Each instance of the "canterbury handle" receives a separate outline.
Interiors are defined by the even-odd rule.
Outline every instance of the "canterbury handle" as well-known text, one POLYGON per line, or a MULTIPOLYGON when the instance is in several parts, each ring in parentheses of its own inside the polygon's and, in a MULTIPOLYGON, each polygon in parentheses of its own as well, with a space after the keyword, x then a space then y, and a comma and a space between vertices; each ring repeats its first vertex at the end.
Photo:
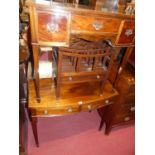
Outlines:
POLYGON ((105 26, 103 24, 98 22, 94 22, 93 24, 92 22, 92 26, 96 29, 94 30, 99 30, 103 28, 105 26))

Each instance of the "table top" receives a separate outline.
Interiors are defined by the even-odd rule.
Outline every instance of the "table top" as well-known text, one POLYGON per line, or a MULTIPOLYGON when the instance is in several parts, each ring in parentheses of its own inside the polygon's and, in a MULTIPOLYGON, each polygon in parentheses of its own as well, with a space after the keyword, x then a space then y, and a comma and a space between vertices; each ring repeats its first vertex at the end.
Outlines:
POLYGON ((52 79, 46 78, 44 79, 40 79, 40 93, 42 97, 40 103, 37 102, 35 98, 35 93, 34 84, 32 80, 29 81, 29 108, 59 108, 65 106, 71 106, 78 103, 79 101, 83 101, 85 103, 93 102, 107 99, 118 95, 118 93, 112 86, 109 81, 106 82, 102 97, 99 94, 99 82, 94 83, 89 83, 73 84, 63 85, 61 91, 61 99, 58 99, 57 101, 55 94, 55 87, 53 82, 52 79))

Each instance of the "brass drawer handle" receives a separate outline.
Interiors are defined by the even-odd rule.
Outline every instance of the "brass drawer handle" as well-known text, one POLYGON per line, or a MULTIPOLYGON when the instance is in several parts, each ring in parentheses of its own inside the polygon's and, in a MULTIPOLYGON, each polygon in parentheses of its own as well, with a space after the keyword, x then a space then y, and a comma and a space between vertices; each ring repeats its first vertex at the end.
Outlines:
POLYGON ((48 110, 44 110, 44 114, 47 115, 48 114, 48 110))
POLYGON ((71 108, 70 106, 67 110, 67 112, 70 112, 68 113, 73 112, 72 106, 71 108))
POLYGON ((130 117, 126 117, 125 116, 124 121, 129 121, 130 119, 130 117))
POLYGON ((81 111, 83 103, 83 101, 79 101, 78 103, 79 107, 79 111, 81 111))
POLYGON ((53 23, 48 23, 46 26, 48 31, 54 33, 55 33, 59 31, 59 27, 57 23, 55 22, 51 22, 53 23))
POLYGON ((135 107, 131 107, 130 110, 131 111, 135 111, 135 107))
POLYGON ((128 37, 133 34, 133 30, 132 29, 128 29, 125 31, 125 35, 128 37))
POLYGON ((83 101, 79 101, 78 104, 79 105, 81 106, 83 103, 83 101))
POLYGON ((90 113, 92 109, 92 106, 90 105, 87 106, 89 111, 90 113))
POLYGON ((98 22, 94 22, 93 24, 92 22, 92 26, 96 29, 94 30, 99 30, 103 28, 105 26, 103 24, 98 22))

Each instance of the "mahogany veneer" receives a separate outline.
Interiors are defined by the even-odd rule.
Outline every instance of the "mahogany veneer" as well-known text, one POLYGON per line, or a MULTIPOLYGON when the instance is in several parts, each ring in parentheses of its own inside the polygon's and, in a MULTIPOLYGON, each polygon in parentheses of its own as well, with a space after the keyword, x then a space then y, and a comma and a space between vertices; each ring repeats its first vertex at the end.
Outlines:
POLYGON ((135 30, 135 22, 131 20, 126 20, 124 21, 123 21, 120 28, 120 32, 118 36, 117 37, 116 44, 121 45, 128 44, 132 44, 130 45, 134 44, 135 30))
POLYGON ((48 117, 64 115, 73 114, 84 111, 89 111, 97 109, 114 103, 115 102, 115 98, 118 94, 118 93, 107 80, 103 91, 103 95, 97 95, 99 94, 98 90, 99 84, 97 81, 94 85, 94 83, 77 84, 63 85, 62 88, 63 88, 61 92, 61 99, 57 100, 55 95, 55 91, 54 84, 51 79, 43 79, 41 80, 40 81, 40 85, 41 87, 40 92, 42 96, 42 99, 39 105, 35 98, 35 92, 34 85, 33 81, 29 81, 29 114, 30 116, 33 133, 35 138, 36 146, 39 146, 38 134, 37 129, 37 118, 40 117, 48 117))
MULTIPOLYGON (((95 10, 96 7, 88 7, 80 5, 64 4, 56 3, 52 3, 52 6, 48 5, 35 4, 34 0, 28 3, 29 10, 31 30, 32 42, 33 49, 34 67, 34 75, 36 90, 36 99, 40 102, 40 95, 39 72, 38 74, 39 66, 39 60, 38 56, 40 46, 70 46, 71 41, 73 37, 81 38, 93 41, 100 40, 108 39, 112 40, 115 47, 128 47, 132 48, 134 45, 134 15, 126 15, 125 13, 117 11, 113 12, 107 11, 107 12, 97 9, 95 10)), ((128 49, 126 53, 131 52, 128 49)), ((127 63, 125 58, 125 60, 123 64, 127 63)))
POLYGON ((55 91, 54 82, 53 83, 51 79, 41 79, 40 82, 41 87, 40 92, 42 96, 42 99, 39 105, 35 98, 35 91, 33 81, 29 81, 29 107, 32 117, 45 116, 57 116, 62 115, 71 114, 83 111, 89 111, 114 103, 115 98, 118 94, 117 92, 108 81, 106 83, 104 88, 103 95, 99 95, 99 90, 98 88, 100 83, 99 82, 93 83, 71 84, 67 85, 67 84, 62 85, 61 98, 62 99, 57 100, 55 95, 55 91))

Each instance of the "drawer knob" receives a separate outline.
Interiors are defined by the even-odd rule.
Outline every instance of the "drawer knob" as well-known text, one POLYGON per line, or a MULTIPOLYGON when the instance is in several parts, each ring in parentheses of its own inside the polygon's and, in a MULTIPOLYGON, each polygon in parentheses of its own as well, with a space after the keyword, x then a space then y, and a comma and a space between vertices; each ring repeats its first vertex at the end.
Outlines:
POLYGON ((90 113, 92 109, 92 106, 90 105, 87 106, 89 111, 90 113))
POLYGON ((106 100, 105 103, 108 104, 109 104, 109 100, 106 100))
POLYGON ((48 114, 48 110, 44 110, 44 114, 47 115, 48 114))
POLYGON ((131 107, 130 110, 131 111, 135 111, 135 107, 131 107))
POLYGON ((98 79, 100 79, 100 76, 98 75, 95 77, 98 79))
POLYGON ((125 116, 124 121, 129 121, 130 119, 130 117, 126 117, 125 116))
POLYGON ((72 107, 69 107, 67 110, 69 113, 73 111, 72 107))
POLYGON ((82 105, 83 103, 83 101, 79 101, 78 104, 78 105, 82 105))
POLYGON ((59 27, 57 23, 55 22, 51 22, 53 23, 48 23, 46 26, 48 31, 54 33, 59 31, 59 27))
POLYGON ((72 81, 72 77, 69 77, 69 81, 72 81))
POLYGON ((125 35, 128 37, 133 34, 133 30, 132 29, 128 29, 125 31, 125 35))
POLYGON ((98 22, 95 22, 91 25, 96 29, 94 30, 99 30, 103 28, 103 24, 98 22))

